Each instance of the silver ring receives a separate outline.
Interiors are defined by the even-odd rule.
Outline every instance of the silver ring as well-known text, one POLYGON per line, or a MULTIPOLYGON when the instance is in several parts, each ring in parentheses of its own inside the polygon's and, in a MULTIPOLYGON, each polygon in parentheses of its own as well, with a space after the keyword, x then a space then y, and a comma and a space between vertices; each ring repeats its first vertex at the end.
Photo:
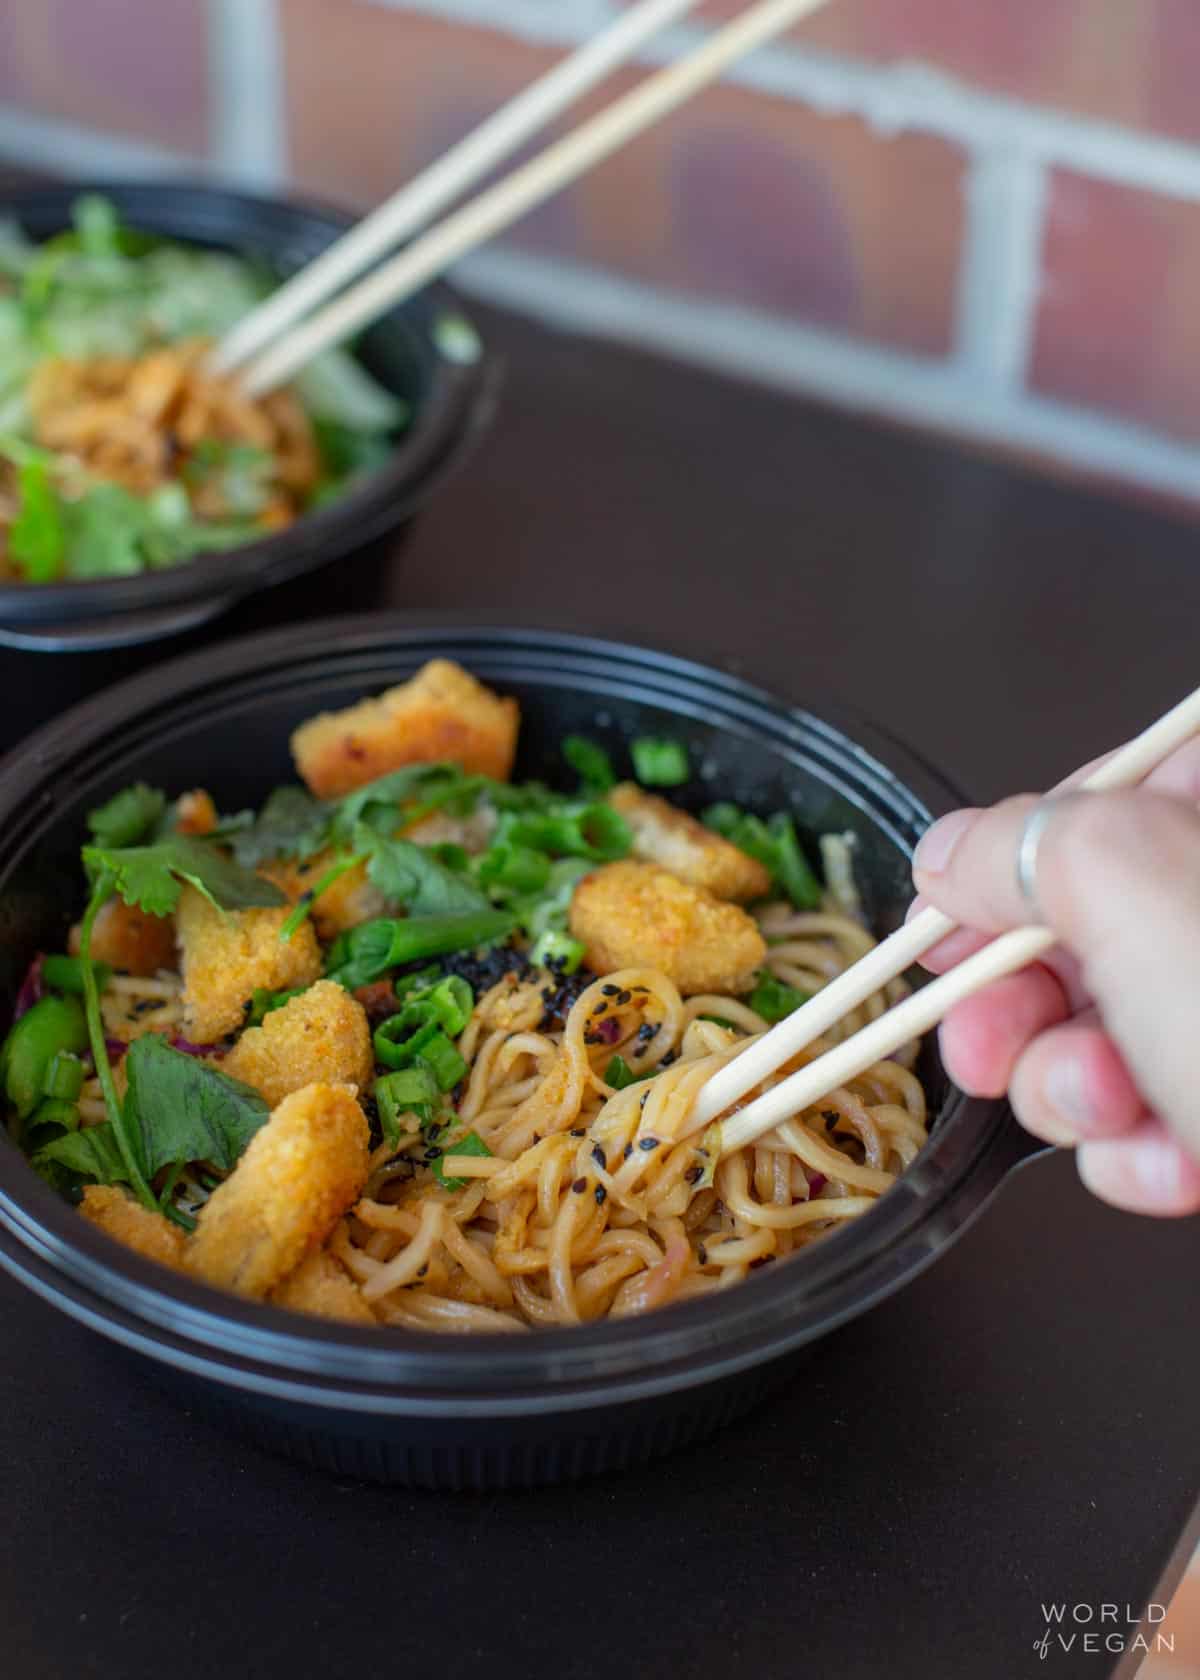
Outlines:
POLYGON ((1051 822, 1064 804, 1085 796, 1076 791, 1046 795, 1034 805, 1025 821, 1018 844, 1016 863, 1016 880, 1019 892, 1030 913, 1029 922, 1045 926, 1046 919, 1040 904, 1037 891, 1037 868, 1040 845, 1051 822))

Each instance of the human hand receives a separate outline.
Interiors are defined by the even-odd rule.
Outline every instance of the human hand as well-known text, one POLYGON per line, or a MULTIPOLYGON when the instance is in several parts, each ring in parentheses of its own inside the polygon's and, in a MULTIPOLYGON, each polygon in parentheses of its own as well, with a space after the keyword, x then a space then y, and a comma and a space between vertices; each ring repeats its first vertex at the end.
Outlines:
MULTIPOLYGON (((1135 791, 1079 795, 1053 808, 1037 850, 1036 889, 1041 918, 1062 942, 1043 961, 993 984, 952 1009, 940 1028, 943 1057, 954 1082, 975 1095, 1008 1096, 1026 1129, 1055 1144, 1076 1146, 1080 1176, 1095 1194, 1121 1208, 1166 1216, 1200 1210, 1200 811, 1200 744, 1199 740, 1178 750, 1135 791)), ((987 810, 956 811, 933 826, 917 848, 913 871, 920 904, 933 903, 962 925, 923 959, 933 972, 945 972, 999 933, 1036 919, 1018 884, 1016 864, 1020 839, 1036 797, 1023 795, 987 810)))

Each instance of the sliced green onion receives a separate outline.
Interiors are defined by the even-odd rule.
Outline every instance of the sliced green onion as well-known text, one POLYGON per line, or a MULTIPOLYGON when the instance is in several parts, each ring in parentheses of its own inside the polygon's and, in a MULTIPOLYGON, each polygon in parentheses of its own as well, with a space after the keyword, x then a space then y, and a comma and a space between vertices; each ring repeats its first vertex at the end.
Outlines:
POLYGON ((490 944, 512 932, 515 919, 505 910, 486 910, 413 917, 396 922, 386 967, 400 966, 413 961, 490 944))
POLYGON ((812 994, 784 983, 773 975, 763 972, 759 976, 755 987, 747 1001, 753 1010, 769 1023, 775 1023, 787 1017, 809 999, 812 994))
POLYGON ((561 857, 581 857, 599 861, 610 861, 626 856, 632 847, 632 833, 624 817, 609 805, 602 803, 581 805, 563 804, 555 810, 515 817, 510 828, 510 835, 514 842, 561 857))
POLYGON ((83 1064, 78 1056, 69 1051, 59 1051, 52 1058, 42 1082, 42 1093, 47 1098, 74 1104, 82 1089, 86 1073, 83 1064))
POLYGON ((681 741, 669 738, 640 737, 633 740, 629 747, 637 780, 645 786, 676 787, 688 781, 691 773, 687 750, 681 741))
POLYGON ((461 1178, 448 1178, 443 1171, 443 1161, 446 1156, 490 1157, 492 1152, 476 1131, 472 1130, 462 1137, 451 1143, 442 1145, 443 1155, 432 1162, 432 1168, 435 1178, 442 1188, 449 1190, 457 1190, 463 1188, 467 1181, 461 1178))
POLYGON ((451 1091, 467 1073, 468 1065, 449 1038, 443 1033, 438 1032, 420 1049, 420 1063, 430 1070, 442 1091, 451 1091))
POLYGON ((564 931, 551 929, 542 933, 535 942, 528 957, 533 966, 552 969, 561 974, 573 974, 579 969, 585 954, 585 947, 582 942, 564 931))
POLYGON ((467 982, 459 976, 449 975, 433 987, 423 1001, 451 1038, 457 1038, 469 1022, 475 1003, 473 991, 467 982))
POLYGON ((303 892, 279 930, 278 940, 284 944, 291 939, 307 919, 311 912, 315 901, 344 875, 367 860, 365 852, 341 857, 321 876, 315 886, 303 892))
POLYGON ((570 735, 563 740, 562 751, 564 759, 578 774, 588 793, 606 794, 615 784, 616 779, 610 757, 605 750, 589 738, 577 735, 570 735))
POLYGON ((398 1069, 411 1067, 424 1046, 442 1031, 436 1022, 423 1015, 415 1022, 407 1017, 409 1011, 404 1011, 383 1022, 373 1033, 373 1043, 376 1060, 389 1068, 398 1069))
POLYGON ((437 1096, 436 1083, 427 1069, 413 1068, 401 1073, 389 1074, 375 1081, 373 1091, 378 1109, 382 1134, 385 1142, 394 1149, 401 1141, 400 1115, 413 1112, 424 1126, 432 1119, 437 1096))
MULTIPOLYGON (((41 975, 47 990, 82 996, 84 992, 83 971, 79 957, 64 955, 48 955, 42 960, 41 975)), ((103 990, 113 971, 109 965, 97 962, 92 965, 98 988, 103 990)))
POLYGON ((792 818, 785 813, 777 813, 768 819, 767 830, 775 845, 776 862, 774 871, 777 880, 797 908, 804 909, 817 909, 821 902, 821 885, 800 848, 792 818))
POLYGON ((543 890, 549 879, 551 863, 546 853, 528 846, 500 841, 493 844, 478 862, 477 875, 480 884, 486 887, 504 887, 519 892, 536 894, 543 890))

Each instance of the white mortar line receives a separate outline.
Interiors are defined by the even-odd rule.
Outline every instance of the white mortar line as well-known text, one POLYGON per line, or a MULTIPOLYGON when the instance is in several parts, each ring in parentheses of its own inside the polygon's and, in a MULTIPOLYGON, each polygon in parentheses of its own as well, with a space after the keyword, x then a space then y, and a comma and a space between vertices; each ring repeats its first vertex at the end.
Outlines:
POLYGON ((1200 450, 1154 432, 1047 399, 985 387, 968 368, 844 339, 797 323, 656 290, 595 271, 496 248, 478 253, 460 265, 455 277, 464 287, 502 306, 567 329, 636 344, 791 392, 815 394, 835 404, 1050 457, 1068 466, 1200 500, 1200 450))
MULTIPOLYGON (((883 134, 922 133, 937 136, 969 150, 1020 147, 1046 163, 1189 200, 1200 199, 1200 148, 1172 139, 982 91, 930 66, 904 59, 876 64, 785 44, 764 48, 731 68, 727 81, 798 102, 826 114, 856 114, 883 134)), ((516 25, 504 25, 502 0, 368 0, 371 4, 430 15, 481 21, 538 42, 572 45, 596 26, 591 15, 549 0, 527 0, 516 25)), ((669 63, 704 37, 703 25, 679 24, 648 43, 639 57, 646 64, 669 63)), ((605 5, 598 20, 613 16, 613 7, 605 5)))
POLYGON ((211 101, 209 152, 215 168, 241 186, 264 191, 279 189, 286 177, 286 155, 282 63, 275 0, 208 0, 208 18, 211 101))
POLYGON ((476 24, 538 44, 575 44, 613 20, 617 10, 604 0, 369 0, 374 5, 421 14, 448 21, 476 24))
POLYGON ((101 133, 57 118, 49 118, 0 101, 0 157, 32 169, 87 179, 152 176, 159 177, 183 174, 198 176, 214 173, 204 160, 168 152, 150 143, 101 133))
POLYGON ((961 366, 1002 389, 1013 390, 1024 384, 1035 325, 1040 282, 1046 189, 1045 165, 1022 150, 1005 149, 976 154, 969 165, 966 182, 966 226, 960 262, 957 304, 956 354, 961 366))

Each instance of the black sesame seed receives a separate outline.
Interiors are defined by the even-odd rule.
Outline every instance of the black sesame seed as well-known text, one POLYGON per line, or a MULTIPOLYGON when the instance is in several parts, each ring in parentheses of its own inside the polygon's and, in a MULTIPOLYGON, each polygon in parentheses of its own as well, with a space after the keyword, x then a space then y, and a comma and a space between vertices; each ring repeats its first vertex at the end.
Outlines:
POLYGON ((604 984, 601 989, 603 995, 607 997, 617 997, 621 989, 614 984, 604 984))
POLYGON ((591 1159, 602 1169, 607 1168, 607 1160, 605 1152, 602 1146, 598 1143, 593 1146, 591 1153, 591 1159))
POLYGON ((661 1060, 659 1064, 660 1068, 665 1068, 671 1065, 678 1060, 679 1054, 678 1050, 673 1050, 666 1053, 661 1060))
POLYGON ((660 1140, 652 1136, 646 1136, 639 1140, 638 1148, 643 1151, 650 1152, 659 1147, 660 1140))
POLYGON ((633 1144, 627 1142, 624 1148, 622 1158, 627 1160, 633 1153, 633 1144))
POLYGON ((618 1005, 625 1005, 631 1002, 631 993, 627 990, 620 990, 616 996, 616 1001, 618 1005))
POLYGON ((423 1158, 428 1164, 442 1158, 444 1151, 441 1147, 435 1146, 426 1150, 423 1158))
POLYGON ((306 889, 299 897, 298 903, 305 906, 309 905, 314 901, 315 893, 312 889, 306 889))
POLYGON ((695 1184, 703 1176, 704 1170, 703 1166, 698 1163, 687 1169, 683 1176, 688 1183, 695 1184))
POLYGON ((571 1186, 572 1190, 575 1194, 583 1194, 587 1188, 587 1181, 586 1177, 581 1176, 574 1181, 571 1186))
POLYGON ((594 1198, 597 1205, 603 1205, 607 1196, 607 1192, 605 1186, 601 1185, 597 1185, 594 1192, 594 1198))
POLYGON ((575 1138, 582 1138, 585 1134, 585 1129, 581 1127, 571 1128, 569 1135, 575 1138))
POLYGON ((416 1274, 416 1278, 422 1278, 426 1276, 428 1272, 428 1263, 424 1263, 418 1270, 416 1274))
POLYGON ((643 1022, 638 1030, 637 1037, 639 1041, 644 1044, 649 1042, 661 1031, 661 1023, 643 1022))

